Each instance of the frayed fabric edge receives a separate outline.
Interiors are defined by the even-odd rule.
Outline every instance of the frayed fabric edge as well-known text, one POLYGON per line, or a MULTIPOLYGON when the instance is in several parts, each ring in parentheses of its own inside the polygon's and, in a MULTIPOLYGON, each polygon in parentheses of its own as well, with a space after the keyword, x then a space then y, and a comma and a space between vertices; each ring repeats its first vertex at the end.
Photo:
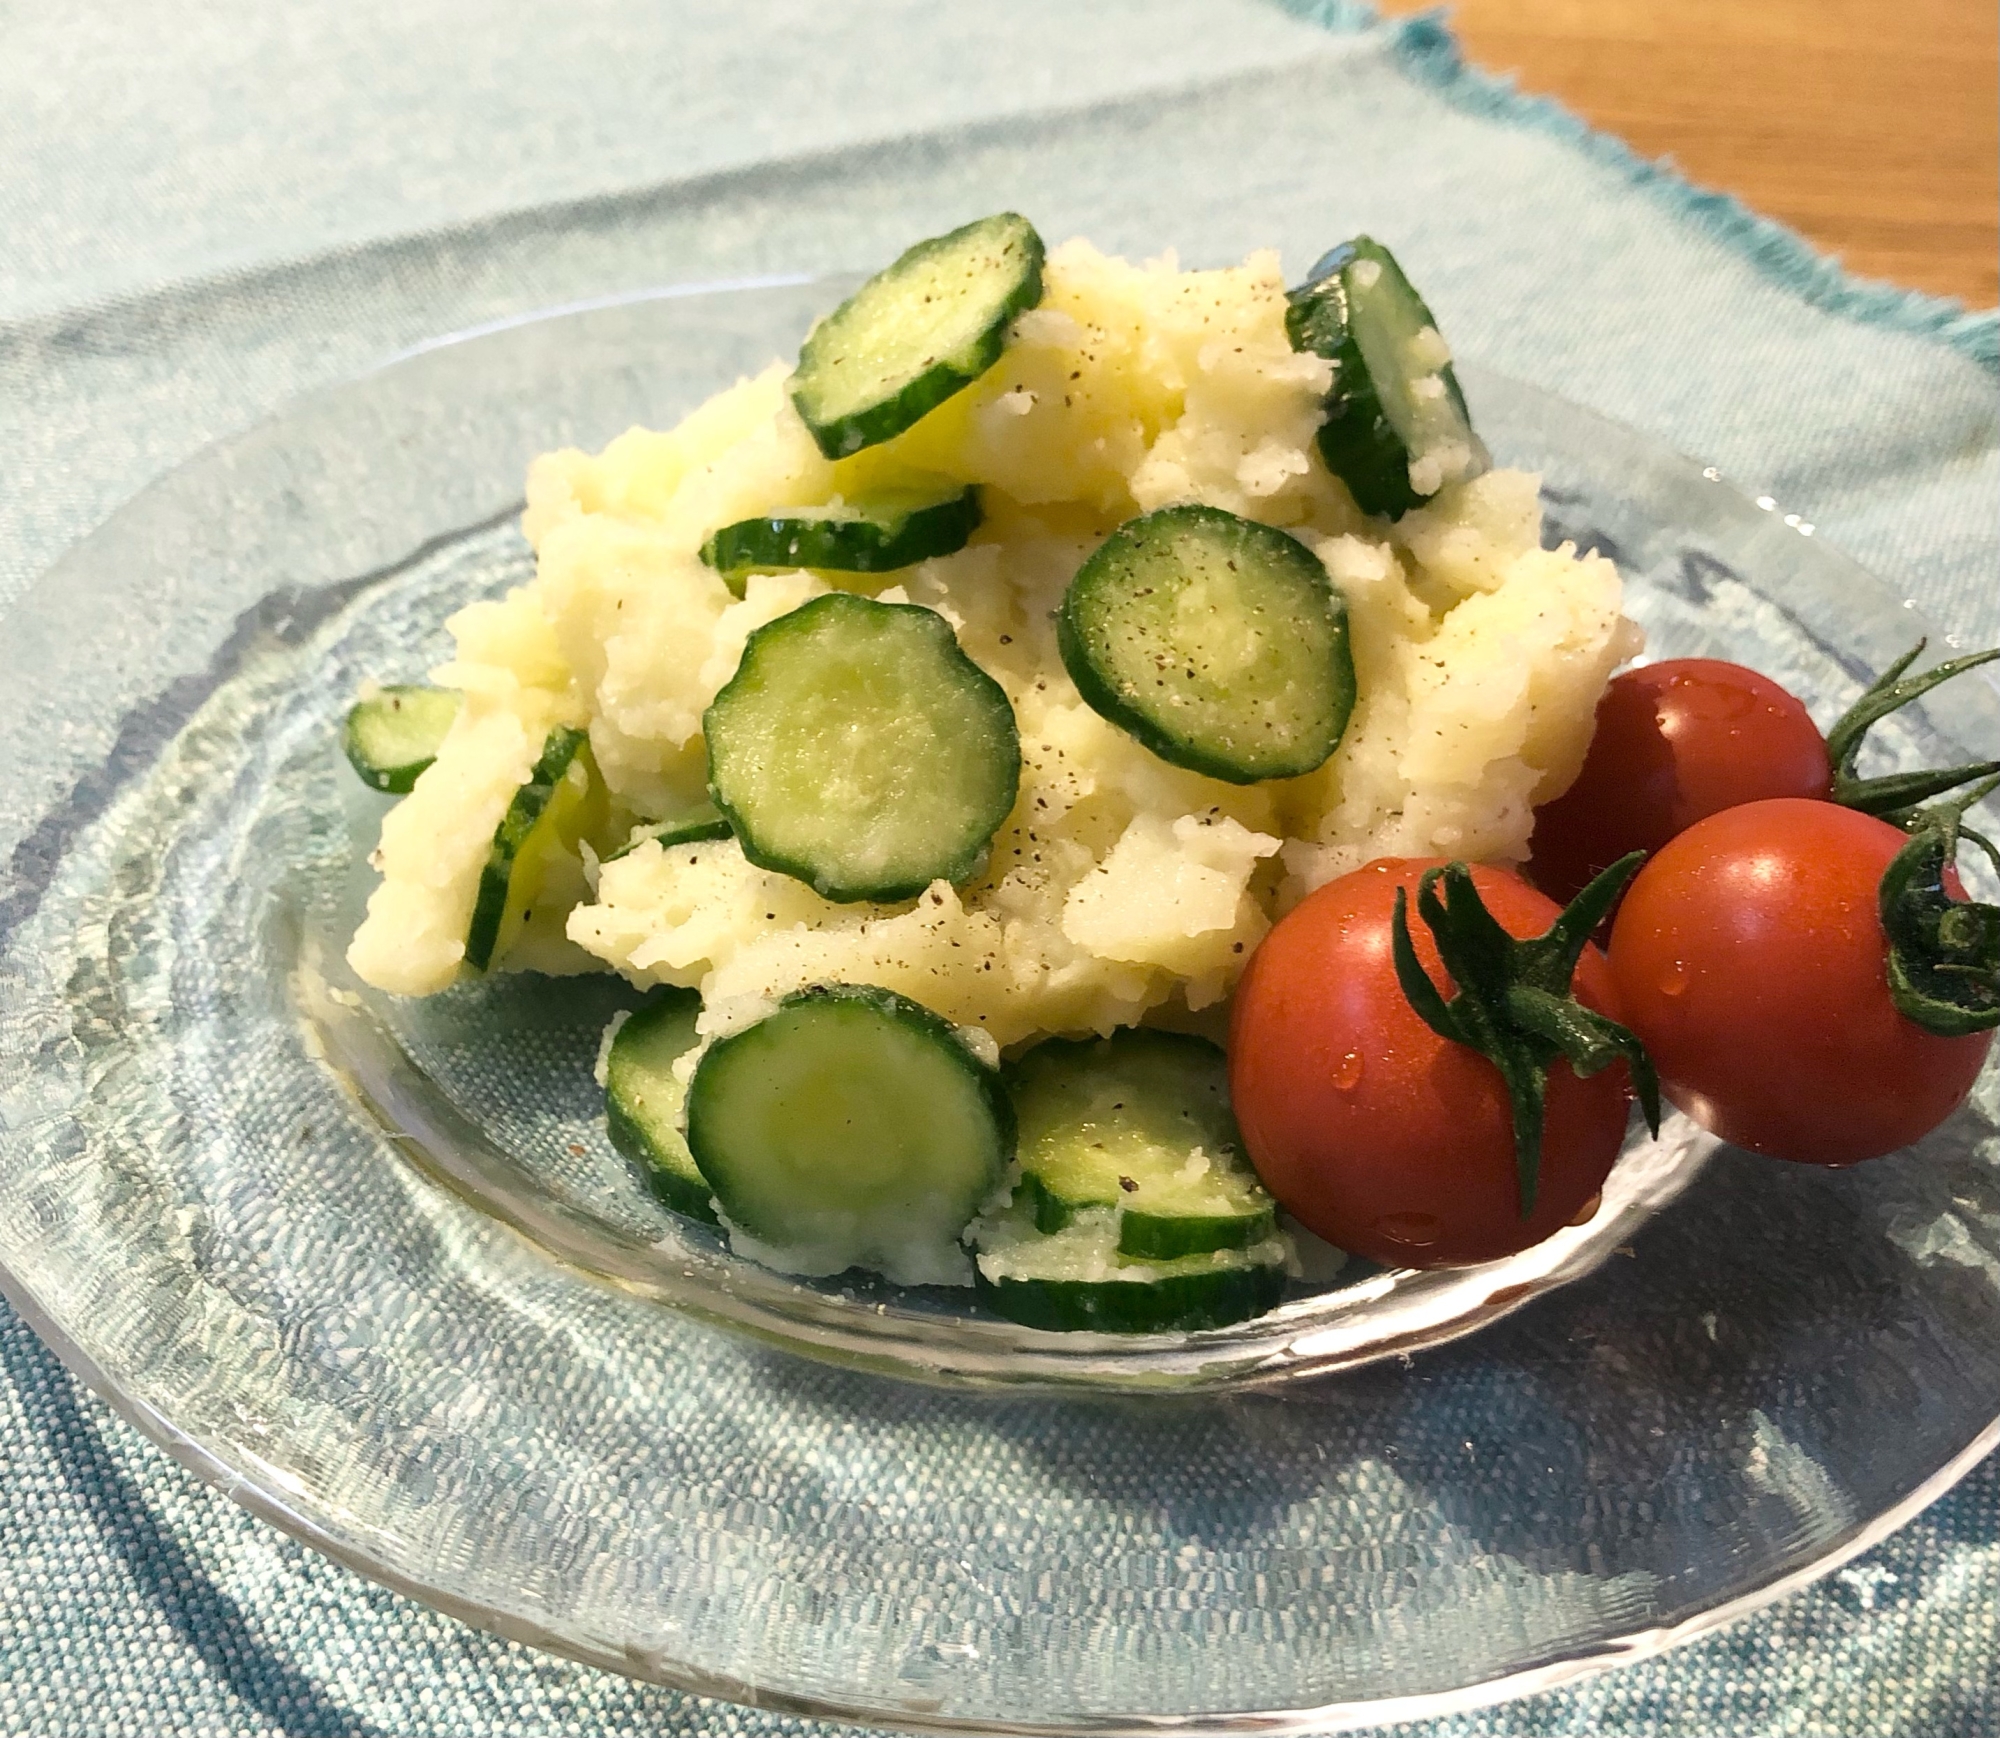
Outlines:
POLYGON ((1270 0, 1277 8, 1307 23, 1344 35, 1381 29, 1401 69, 1466 112, 1534 129, 1569 142, 1593 161, 1615 170, 1691 226, 1747 259, 1764 275, 1818 309, 1840 317, 1937 341, 1990 372, 2000 373, 2000 310, 1969 310, 1954 300, 1855 276, 1792 229, 1751 209, 1736 196, 1696 185, 1668 159, 1646 159, 1619 138, 1594 128, 1554 98, 1521 92, 1511 77, 1488 73, 1468 63, 1441 7, 1389 23, 1368 0, 1270 0))

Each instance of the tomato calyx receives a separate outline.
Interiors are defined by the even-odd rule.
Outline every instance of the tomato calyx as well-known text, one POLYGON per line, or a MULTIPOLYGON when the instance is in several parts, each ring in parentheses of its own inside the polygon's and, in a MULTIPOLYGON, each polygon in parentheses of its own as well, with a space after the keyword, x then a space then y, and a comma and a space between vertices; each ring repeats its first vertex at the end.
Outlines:
POLYGON ((1930 812, 1921 808, 1928 800, 2000 772, 2000 760, 1864 778, 1858 775, 1856 763, 1865 733, 1876 723, 1953 677, 1999 658, 2000 647, 1945 661, 1911 678, 1903 675, 1926 648, 1922 639, 1908 653, 1891 664, 1829 731, 1826 740, 1833 771, 1830 800, 1914 833, 1926 828, 1930 812))
POLYGON ((1947 660, 1911 678, 1904 674, 1926 648, 1922 639, 1878 678, 1826 735, 1833 772, 1830 800, 1886 822, 1912 835, 1883 873, 1878 886, 1878 913, 1888 945, 1887 979, 1892 1001, 1904 1018, 1937 1037, 1959 1037, 2000 1027, 2000 908, 1956 897, 1950 884, 1960 840, 1971 839, 2000 869, 2000 852, 1988 838, 1964 825, 1964 812, 2000 786, 2000 760, 1868 778, 1858 777, 1856 760, 1871 725, 1957 675, 2000 658, 2000 647, 1947 660), (1931 799, 1956 791, 1955 800, 1932 804, 1931 799))
POLYGON ((1535 1209, 1549 1068, 1562 1058, 1580 1080, 1624 1059, 1650 1131, 1657 1136, 1661 1116, 1658 1077, 1640 1041, 1627 1027, 1577 1002, 1570 986, 1584 948, 1645 858, 1635 851, 1595 876, 1541 936, 1516 940, 1488 911, 1463 860, 1424 872, 1418 884, 1417 908, 1458 991, 1447 1001, 1414 952, 1404 889, 1397 888, 1390 936, 1397 979, 1414 1012, 1441 1037, 1473 1049, 1494 1063, 1507 1087, 1512 1113, 1520 1213, 1526 1219, 1535 1209))
POLYGON ((1887 981, 1897 1011, 1918 1026, 1941 1037, 1956 1037, 2000 1027, 2000 907, 1954 897, 1946 881, 1954 866, 1961 833, 1976 839, 2000 868, 2000 858, 1991 843, 1961 827, 1963 811, 2000 786, 1994 777, 1952 803, 1919 812, 1912 837, 1883 871, 1878 893, 1880 919, 1888 944, 1887 981))

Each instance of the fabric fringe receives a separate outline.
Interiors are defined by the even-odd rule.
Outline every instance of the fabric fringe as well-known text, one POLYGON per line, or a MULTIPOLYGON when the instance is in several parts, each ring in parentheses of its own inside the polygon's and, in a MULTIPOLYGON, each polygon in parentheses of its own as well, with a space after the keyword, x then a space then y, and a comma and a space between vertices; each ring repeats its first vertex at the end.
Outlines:
POLYGON ((1857 277, 1792 229, 1754 211, 1735 196, 1696 185, 1668 159, 1646 159, 1621 140, 1594 128, 1554 98, 1521 92, 1511 76, 1491 74, 1468 64, 1441 6, 1389 24, 1368 0, 1271 0, 1299 20, 1340 34, 1383 30, 1397 62, 1410 75, 1467 113, 1529 127, 1566 141, 1592 160, 1620 173, 1636 188, 1654 197, 1684 221, 1742 256, 1773 281, 1829 314, 1939 342, 1988 370, 2000 373, 2000 310, 1970 311, 1956 300, 1857 277))

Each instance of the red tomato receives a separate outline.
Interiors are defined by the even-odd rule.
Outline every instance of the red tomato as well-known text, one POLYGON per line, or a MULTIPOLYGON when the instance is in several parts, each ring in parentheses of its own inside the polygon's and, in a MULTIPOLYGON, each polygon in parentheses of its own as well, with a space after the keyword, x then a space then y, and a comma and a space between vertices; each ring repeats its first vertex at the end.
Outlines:
MULTIPOLYGON (((1435 1034, 1411 1008, 1396 977, 1390 945, 1395 889, 1407 889, 1414 948, 1435 983, 1450 994, 1433 939, 1414 908, 1420 875, 1442 860, 1384 859, 1318 889, 1275 926, 1256 951, 1235 995, 1229 1048, 1231 1099, 1248 1154, 1270 1192, 1311 1231, 1344 1249, 1385 1265, 1436 1267, 1500 1258, 1539 1241, 1577 1217, 1601 1187, 1621 1147, 1627 1121, 1627 1079, 1622 1064, 1580 1082, 1560 1060, 1550 1070, 1536 1206, 1522 1217, 1509 1098, 1497 1067, 1478 1052, 1435 1034)), ((1473 882, 1497 922, 1517 938, 1542 934, 1560 913, 1556 905, 1507 871, 1474 866, 1473 882)), ((1605 957, 1592 945, 1580 961, 1574 986, 1584 1004, 1618 1017, 1605 957)))
POLYGON ((1984 1064, 1992 1033, 1945 1039, 1923 1030, 1897 1012, 1886 982, 1887 943, 1878 917, 1877 884, 1907 836, 1885 822, 1830 803, 1780 799, 1734 808, 1699 823, 1670 843, 1643 868, 1627 891, 1612 933, 1610 958, 1626 1020, 1655 1061, 1665 1095, 1702 1125, 1736 1144, 1784 1159, 1833 1165, 1852 1163, 1906 1146, 1942 1121, 1965 1097, 1984 1064))
POLYGON ((1628 670, 1613 678, 1598 705, 1593 736, 1581 774, 1567 792, 1538 811, 1527 873, 1534 884, 1565 904, 1597 873, 1634 849, 1653 853, 1698 820, 1741 804, 1776 797, 1825 798, 1830 790, 1831 770, 1824 739, 1802 704, 1774 682, 1739 665, 1715 660, 1682 658, 1628 670))

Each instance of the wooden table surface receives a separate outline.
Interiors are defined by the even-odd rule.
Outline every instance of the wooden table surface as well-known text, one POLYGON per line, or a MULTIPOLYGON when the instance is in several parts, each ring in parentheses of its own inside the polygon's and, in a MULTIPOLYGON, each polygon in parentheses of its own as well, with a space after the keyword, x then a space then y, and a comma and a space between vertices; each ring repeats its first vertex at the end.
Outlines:
MULTIPOLYGON (((1979 309, 2000 302, 2000 14, 1994 0, 1454 0, 1451 19, 1470 59, 1490 71, 1515 73, 1523 90, 1548 94, 1649 157, 1670 155, 1694 182, 1735 193, 1754 209, 1790 225, 1860 275, 1950 296, 1979 309)), ((1420 11, 1433 0, 1381 0, 1389 12, 1420 11)))

